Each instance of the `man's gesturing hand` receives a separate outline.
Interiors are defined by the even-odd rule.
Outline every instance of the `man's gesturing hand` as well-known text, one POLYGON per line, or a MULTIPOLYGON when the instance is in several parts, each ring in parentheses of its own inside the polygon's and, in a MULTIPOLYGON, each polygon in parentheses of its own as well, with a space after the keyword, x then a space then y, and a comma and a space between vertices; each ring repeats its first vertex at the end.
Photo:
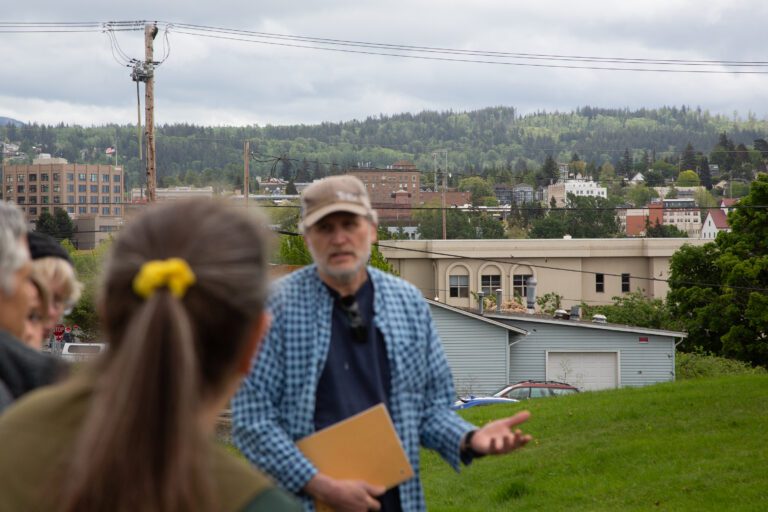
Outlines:
POLYGON ((521 430, 515 427, 527 421, 530 416, 529 411, 522 411, 512 416, 494 421, 477 430, 471 438, 470 444, 472 449, 479 454, 502 454, 507 453, 523 446, 533 439, 530 435, 523 434, 521 430))
POLYGON ((380 486, 372 485, 360 480, 340 480, 318 473, 308 482, 304 489, 309 494, 330 506, 337 512, 363 512, 380 509, 380 502, 374 498, 381 495, 387 490, 380 486))

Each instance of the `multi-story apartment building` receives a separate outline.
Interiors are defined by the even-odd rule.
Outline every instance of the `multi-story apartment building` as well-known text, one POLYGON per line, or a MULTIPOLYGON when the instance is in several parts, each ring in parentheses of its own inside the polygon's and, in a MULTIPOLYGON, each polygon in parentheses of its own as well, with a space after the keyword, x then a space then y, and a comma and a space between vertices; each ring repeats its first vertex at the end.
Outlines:
POLYGON ((622 231, 629 236, 645 236, 647 226, 653 226, 657 224, 674 226, 687 234, 689 238, 698 238, 702 227, 700 210, 692 199, 666 199, 659 202, 652 203, 642 208, 622 208, 617 210, 617 217, 622 231))
POLYGON ((3 175, 3 195, 6 200, 15 202, 25 213, 28 221, 33 224, 42 212, 54 213, 55 209, 63 209, 70 215, 82 236, 78 236, 77 241, 82 243, 81 248, 93 247, 99 240, 98 232, 107 233, 115 230, 122 220, 124 185, 122 167, 102 164, 70 164, 62 159, 38 159, 33 164, 5 165, 3 175), (87 229, 81 229, 81 223, 87 224, 87 229))
POLYGON ((595 181, 578 180, 568 179, 570 180, 561 181, 547 187, 547 202, 550 203, 552 198, 554 198, 558 207, 563 207, 566 203, 567 195, 571 194, 578 196, 598 197, 607 198, 607 187, 601 187, 595 181))
POLYGON ((361 167, 348 169, 344 173, 358 177, 363 182, 370 197, 372 203, 395 203, 395 193, 401 190, 408 192, 411 205, 418 205, 420 201, 420 173, 413 163, 405 161, 399 161, 384 169, 361 167))

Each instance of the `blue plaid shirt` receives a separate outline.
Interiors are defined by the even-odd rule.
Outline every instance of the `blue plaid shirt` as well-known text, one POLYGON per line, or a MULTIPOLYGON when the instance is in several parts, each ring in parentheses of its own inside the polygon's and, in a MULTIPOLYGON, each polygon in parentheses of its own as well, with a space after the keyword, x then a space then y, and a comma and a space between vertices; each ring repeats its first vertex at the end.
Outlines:
MULTIPOLYGON (((272 324, 252 370, 233 401, 233 439, 238 448, 258 467, 271 475, 285 488, 297 494, 318 471, 295 447, 294 441, 312 433, 316 390, 330 345, 333 299, 312 265, 293 273, 277 282, 269 301, 272 324)), ((403 511, 426 510, 419 476, 419 446, 436 450, 458 472, 460 465, 460 442, 463 435, 475 428, 448 409, 454 397, 452 377, 427 305, 416 288, 398 278, 369 267, 368 274, 374 285, 374 323, 384 336, 391 373, 390 414, 416 476, 399 487, 403 511)), ((310 511, 314 508, 311 500, 304 496, 305 509, 310 511)))

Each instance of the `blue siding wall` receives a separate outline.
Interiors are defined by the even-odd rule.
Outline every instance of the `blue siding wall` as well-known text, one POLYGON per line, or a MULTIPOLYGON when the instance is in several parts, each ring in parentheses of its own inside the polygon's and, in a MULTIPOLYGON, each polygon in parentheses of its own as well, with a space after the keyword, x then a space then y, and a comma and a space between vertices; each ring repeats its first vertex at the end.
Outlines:
POLYGON ((457 393, 462 396, 472 394, 478 395, 492 393, 507 383, 508 339, 508 330, 434 305, 429 305, 441 339, 448 362, 451 368, 457 393))
POLYGON ((528 379, 544 380, 546 376, 546 351, 591 352, 619 351, 619 386, 639 386, 674 380, 674 337, 588 328, 575 326, 525 322, 497 317, 496 320, 528 330, 529 334, 521 341, 510 348, 510 373, 509 377, 511 382, 528 379), (648 343, 639 343, 639 337, 648 338, 648 343))

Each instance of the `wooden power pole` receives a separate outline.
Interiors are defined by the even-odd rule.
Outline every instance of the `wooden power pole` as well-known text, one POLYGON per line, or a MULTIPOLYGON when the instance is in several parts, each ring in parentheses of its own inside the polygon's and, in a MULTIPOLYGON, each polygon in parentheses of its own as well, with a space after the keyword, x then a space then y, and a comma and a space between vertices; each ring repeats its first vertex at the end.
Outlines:
POLYGON ((250 143, 247 139, 244 143, 244 167, 243 186, 244 192, 245 206, 247 209, 250 191, 249 176, 250 149, 250 143))
POLYGON ((146 73, 145 94, 145 117, 146 139, 146 170, 147 192, 148 201, 153 202, 156 200, 156 162, 154 128, 154 79, 153 42, 158 30, 156 24, 145 24, 145 69, 146 73))

